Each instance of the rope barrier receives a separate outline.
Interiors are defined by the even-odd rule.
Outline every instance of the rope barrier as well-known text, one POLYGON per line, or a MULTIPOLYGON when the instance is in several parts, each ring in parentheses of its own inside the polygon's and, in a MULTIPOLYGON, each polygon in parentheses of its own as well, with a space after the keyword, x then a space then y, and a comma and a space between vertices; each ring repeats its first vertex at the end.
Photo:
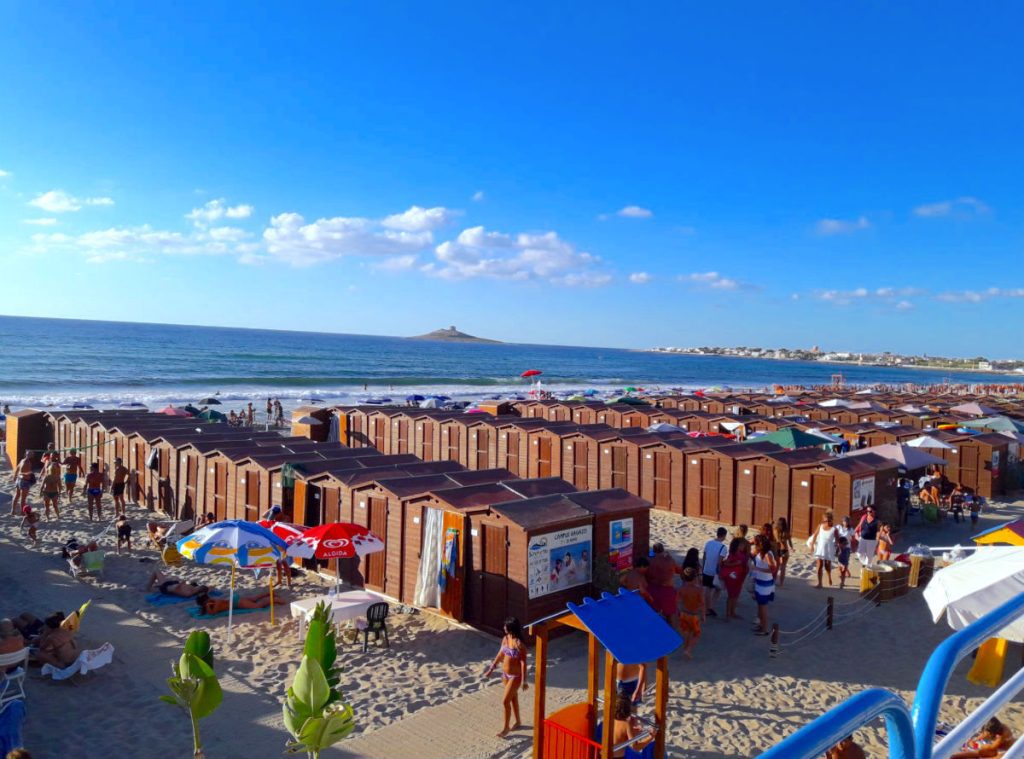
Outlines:
POLYGON ((813 626, 820 620, 827 616, 828 610, 827 606, 820 611, 818 615, 805 625, 795 630, 790 631, 780 630, 779 635, 796 635, 813 626))

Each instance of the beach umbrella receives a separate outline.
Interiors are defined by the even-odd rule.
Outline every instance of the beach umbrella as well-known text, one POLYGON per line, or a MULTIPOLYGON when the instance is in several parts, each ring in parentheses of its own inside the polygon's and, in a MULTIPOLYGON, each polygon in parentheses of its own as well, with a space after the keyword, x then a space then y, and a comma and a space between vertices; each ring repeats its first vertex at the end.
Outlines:
POLYGON ((966 428, 977 428, 997 432, 1024 432, 1024 423, 1015 420, 1005 416, 997 416, 993 417, 985 418, 963 422, 960 425, 966 428))
POLYGON ((191 413, 181 408, 177 408, 169 405, 157 413, 169 416, 178 417, 192 417, 191 413))
POLYGON ((90 404, 78 402, 79 403, 73 403, 71 407, 73 409, 93 409, 94 407, 90 404))
POLYGON ((893 443, 852 451, 846 455, 853 457, 868 454, 875 454, 896 461, 907 470, 916 470, 937 465, 946 466, 947 462, 943 459, 933 455, 922 449, 893 443))
POLYGON ((322 421, 314 417, 307 415, 305 415, 294 421, 295 424, 302 424, 306 425, 315 426, 323 424, 322 421))
MULTIPOLYGON (((225 520, 199 529, 178 541, 177 550, 185 558, 201 564, 231 567, 228 620, 228 635, 230 640, 232 630, 235 577, 236 568, 266 568, 273 567, 287 556, 288 543, 270 530, 256 523, 243 520, 225 520)), ((273 578, 269 578, 271 598, 271 622, 274 622, 273 593, 273 578)))
POLYGON ((130 408, 143 409, 147 409, 146 405, 140 402, 134 401, 129 402, 123 402, 118 405, 119 408, 132 409, 130 408))
POLYGON ((210 396, 199 400, 196 403, 201 406, 220 405, 223 403, 215 397, 210 396))
POLYGON ((682 428, 678 426, 662 422, 658 422, 647 427, 647 432, 679 432, 682 428))
POLYGON ((629 386, 624 389, 625 394, 626 393, 630 393, 637 392, 637 388, 635 387, 629 386))
MULTIPOLYGON (((945 615, 948 625, 955 630, 961 630, 1002 604, 1024 592, 1024 547, 1012 546, 993 546, 979 548, 969 557, 937 570, 925 588, 923 595, 936 623, 945 615)), ((993 636, 1016 642, 1024 642, 1024 618, 1020 618, 993 636)))
POLYGON ((530 369, 521 373, 521 378, 527 378, 541 375, 543 371, 535 369, 530 369))
POLYGON ((915 448, 946 450, 955 450, 955 446, 945 442, 926 435, 922 435, 905 442, 904 445, 915 448))
POLYGON ((206 409, 198 414, 197 417, 203 420, 220 422, 227 421, 228 417, 223 413, 210 409, 206 409))
POLYGON ((583 390, 583 395, 589 397, 595 396, 599 394, 598 389, 590 388, 584 391, 583 390))
POLYGON ((973 541, 980 545, 990 545, 1005 544, 1013 546, 1024 546, 1024 519, 1017 519, 988 529, 972 537, 973 541))
POLYGON ((413 394, 406 397, 405 401, 412 402, 417 402, 425 400, 424 396, 417 394, 413 394))
POLYGON ((796 428, 788 427, 757 437, 757 442, 769 441, 789 450, 808 447, 819 447, 829 443, 819 435, 813 434, 796 428))
POLYGON ((440 402, 435 398, 429 398, 425 400, 420 402, 419 405, 420 408, 439 408, 440 402))
POLYGON ((295 541, 299 540, 308 529, 304 526, 280 521, 260 520, 256 523, 269 530, 284 541, 290 547, 295 541))
MULTIPOLYGON (((384 550, 385 546, 382 540, 366 528, 356 524, 339 522, 320 525, 305 531, 300 539, 291 544, 288 550, 289 555, 301 558, 312 558, 324 560, 356 558, 384 550)), ((340 586, 340 571, 335 575, 340 586)))

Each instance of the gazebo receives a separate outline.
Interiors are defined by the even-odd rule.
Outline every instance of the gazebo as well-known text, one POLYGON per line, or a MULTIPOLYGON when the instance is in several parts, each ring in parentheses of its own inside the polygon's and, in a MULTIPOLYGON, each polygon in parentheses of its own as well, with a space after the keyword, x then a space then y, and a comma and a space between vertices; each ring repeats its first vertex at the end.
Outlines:
POLYGON ((661 759, 665 752, 665 732, 669 681, 667 657, 683 643, 678 633, 636 592, 620 590, 617 596, 605 592, 598 601, 587 597, 582 604, 567 603, 567 612, 542 620, 529 626, 536 643, 536 660, 533 759, 611 759, 615 750, 629 747, 613 746, 613 730, 606 726, 612 725, 616 693, 616 664, 642 664, 656 661, 656 680, 652 751, 641 755, 661 759), (579 629, 588 635, 587 701, 569 705, 550 715, 546 715, 546 671, 550 631, 562 626, 579 629), (600 646, 605 649, 604 687, 599 687, 600 646))

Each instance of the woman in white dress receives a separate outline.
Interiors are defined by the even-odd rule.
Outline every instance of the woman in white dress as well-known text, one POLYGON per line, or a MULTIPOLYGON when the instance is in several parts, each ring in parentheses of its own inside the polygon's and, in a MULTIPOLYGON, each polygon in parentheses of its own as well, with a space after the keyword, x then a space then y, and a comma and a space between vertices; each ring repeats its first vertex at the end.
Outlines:
POLYGON ((823 572, 827 575, 829 587, 832 585, 832 564, 836 559, 837 529, 834 525, 832 512, 826 512, 823 517, 818 529, 812 536, 811 545, 816 562, 817 587, 821 589, 823 572))

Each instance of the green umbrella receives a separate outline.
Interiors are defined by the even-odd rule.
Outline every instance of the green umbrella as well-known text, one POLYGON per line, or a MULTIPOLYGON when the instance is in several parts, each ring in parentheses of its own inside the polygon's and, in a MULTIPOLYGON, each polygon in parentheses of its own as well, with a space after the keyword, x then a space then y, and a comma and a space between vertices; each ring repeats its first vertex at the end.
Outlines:
POLYGON ((648 402, 642 399, 631 396, 623 396, 611 402, 615 403, 633 405, 650 405, 648 402))
POLYGON ((211 409, 207 409, 198 414, 198 418, 213 422, 227 422, 227 416, 222 413, 211 409))
POLYGON ((626 387, 624 390, 625 393, 629 393, 638 392, 637 388, 630 386, 631 387, 626 387))
POLYGON ((771 442, 783 448, 791 449, 829 445, 829 442, 818 436, 793 427, 789 427, 767 434, 754 436, 745 441, 745 443, 766 442, 771 442))

